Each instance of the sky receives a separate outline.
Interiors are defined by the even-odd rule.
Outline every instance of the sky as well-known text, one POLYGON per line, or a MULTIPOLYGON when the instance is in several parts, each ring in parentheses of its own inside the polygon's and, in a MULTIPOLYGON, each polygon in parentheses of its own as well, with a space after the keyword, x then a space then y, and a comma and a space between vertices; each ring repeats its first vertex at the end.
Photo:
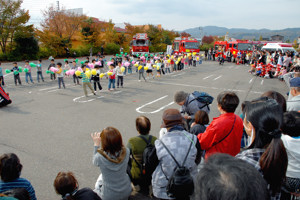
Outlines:
MULTIPOLYGON (((110 19, 115 23, 121 23, 125 22, 133 25, 154 24, 154 25, 161 24, 164 29, 180 31, 190 28, 209 26, 219 26, 229 28, 237 28, 260 29, 265 28, 275 30, 287 28, 296 28, 300 27, 299 17, 300 18, 299 8, 300 6, 300 0, 59 0, 60 8, 72 9, 75 8, 83 8, 84 14, 106 21, 110 19)), ((23 0, 22 7, 30 12, 31 18, 30 22, 36 25, 43 19, 42 11, 53 5, 57 6, 57 0, 23 0)))

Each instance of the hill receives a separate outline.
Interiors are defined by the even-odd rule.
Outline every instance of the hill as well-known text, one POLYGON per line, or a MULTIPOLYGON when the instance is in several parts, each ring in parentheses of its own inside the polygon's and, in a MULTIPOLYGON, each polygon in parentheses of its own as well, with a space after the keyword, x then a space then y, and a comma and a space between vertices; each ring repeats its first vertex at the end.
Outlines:
MULTIPOLYGON (((204 26, 206 27, 202 27, 204 35, 223 36, 228 32, 229 36, 230 37, 238 39, 248 39, 255 38, 257 41, 261 36, 264 38, 269 38, 274 35, 280 35, 284 36, 284 41, 288 41, 292 42, 300 36, 300 28, 289 28, 280 30, 260 29, 253 29, 233 28, 229 29, 225 27, 211 26, 204 26)), ((191 28, 183 31, 186 32, 190 34, 194 37, 199 37, 200 35, 199 27, 195 28, 191 28)))

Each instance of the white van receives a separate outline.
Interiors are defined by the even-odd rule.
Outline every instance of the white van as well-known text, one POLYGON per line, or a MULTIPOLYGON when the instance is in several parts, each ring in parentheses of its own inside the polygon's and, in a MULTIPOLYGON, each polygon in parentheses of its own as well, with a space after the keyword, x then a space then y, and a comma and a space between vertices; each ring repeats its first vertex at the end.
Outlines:
POLYGON ((288 51, 297 53, 295 49, 293 48, 292 44, 286 43, 267 43, 266 45, 262 47, 262 50, 271 51, 282 51, 280 52, 284 53, 288 51))

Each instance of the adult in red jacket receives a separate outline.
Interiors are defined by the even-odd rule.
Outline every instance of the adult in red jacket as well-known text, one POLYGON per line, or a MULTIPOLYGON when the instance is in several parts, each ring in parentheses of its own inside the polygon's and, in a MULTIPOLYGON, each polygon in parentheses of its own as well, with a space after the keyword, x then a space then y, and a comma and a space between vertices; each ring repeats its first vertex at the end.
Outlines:
POLYGON ((218 95, 217 99, 218 105, 218 109, 221 114, 219 117, 213 119, 211 123, 203 134, 198 134, 198 137, 202 150, 206 150, 205 158, 206 158, 215 153, 224 153, 229 154, 233 156, 237 155, 240 151, 241 140, 243 132, 243 123, 242 119, 238 116, 234 114, 235 111, 239 103, 239 98, 235 93, 231 92, 223 92, 218 95))

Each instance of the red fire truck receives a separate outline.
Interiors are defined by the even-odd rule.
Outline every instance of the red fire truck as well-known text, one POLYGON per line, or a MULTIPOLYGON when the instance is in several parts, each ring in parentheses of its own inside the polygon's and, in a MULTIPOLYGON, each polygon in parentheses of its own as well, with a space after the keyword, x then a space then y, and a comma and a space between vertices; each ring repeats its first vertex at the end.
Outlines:
POLYGON ((254 48, 255 50, 255 45, 252 41, 244 40, 237 40, 235 41, 229 41, 231 42, 223 41, 216 41, 214 45, 214 48, 216 52, 216 56, 217 56, 221 53, 222 53, 224 57, 224 53, 228 50, 231 52, 232 56, 234 56, 236 59, 237 55, 238 51, 240 51, 242 53, 247 52, 245 53, 252 52, 254 48))
POLYGON ((221 55, 224 56, 224 54, 228 48, 228 42, 226 41, 216 41, 214 44, 214 48, 216 52, 216 57, 220 56, 219 55, 219 54, 223 54, 221 55))
POLYGON ((132 54, 144 54, 149 53, 149 39, 146 33, 137 33, 137 34, 133 36, 133 40, 130 43, 131 48, 130 50, 132 54))
POLYGON ((173 45, 174 53, 190 53, 195 52, 199 53, 200 49, 199 48, 199 43, 197 39, 190 37, 178 37, 174 39, 173 45))
POLYGON ((254 45, 252 41, 244 40, 238 40, 234 41, 228 42, 228 49, 236 59, 238 51, 240 51, 242 53, 247 52, 245 53, 252 52, 254 48, 254 45))

